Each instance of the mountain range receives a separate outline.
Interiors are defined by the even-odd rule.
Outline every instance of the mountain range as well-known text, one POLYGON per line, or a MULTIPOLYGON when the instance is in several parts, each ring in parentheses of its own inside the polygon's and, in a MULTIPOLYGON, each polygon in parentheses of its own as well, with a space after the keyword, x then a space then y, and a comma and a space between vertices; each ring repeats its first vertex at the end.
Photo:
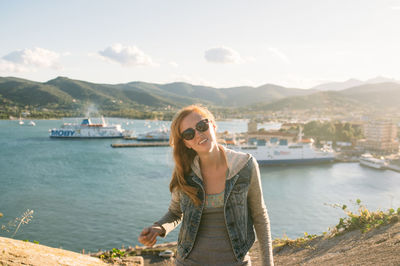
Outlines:
POLYGON ((317 90, 324 91, 338 91, 358 86, 370 84, 385 83, 400 83, 400 81, 397 81, 397 80, 379 76, 374 78, 363 81, 356 79, 351 79, 341 82, 334 82, 324 83, 316 86, 311 89, 317 90))
POLYGON ((194 85, 187 83, 180 82, 164 84, 148 83, 139 81, 120 84, 100 84, 60 77, 42 83, 13 77, 0 77, 0 102, 9 106, 27 106, 47 108, 53 108, 76 109, 92 103, 104 110, 134 109, 139 110, 164 110, 169 107, 176 108, 190 104, 199 103, 214 107, 229 108, 233 107, 260 110, 291 110, 332 107, 350 110, 354 108, 369 109, 397 109, 400 96, 400 85, 397 81, 380 78, 363 82, 354 79, 339 83, 331 83, 323 84, 307 90, 295 88, 289 88, 272 84, 267 84, 257 87, 246 86, 227 88, 218 88, 194 85))
POLYGON ((75 80, 64 77, 59 77, 43 83, 11 77, 0 77, 0 95, 4 98, 16 103, 27 105, 40 106, 53 103, 65 105, 81 102, 91 102, 102 105, 124 104, 136 106, 164 107, 169 105, 172 106, 181 106, 196 103, 202 103, 208 105, 212 105, 230 107, 238 107, 250 105, 259 102, 271 102, 291 96, 299 96, 311 94, 315 90, 307 90, 292 88, 288 88, 272 84, 268 84, 258 87, 248 87, 248 86, 219 89, 212 87, 192 85, 187 83, 180 82, 165 84, 160 84, 141 82, 133 82, 115 85, 90 83, 85 81, 75 80))

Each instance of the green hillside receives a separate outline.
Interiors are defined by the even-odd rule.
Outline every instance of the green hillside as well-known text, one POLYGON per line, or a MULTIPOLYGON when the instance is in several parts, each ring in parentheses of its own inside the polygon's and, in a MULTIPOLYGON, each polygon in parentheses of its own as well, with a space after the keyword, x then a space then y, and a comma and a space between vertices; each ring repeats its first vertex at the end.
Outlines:
POLYGON ((180 82, 165 84, 160 84, 141 82, 133 82, 121 84, 99 84, 59 77, 43 83, 12 77, 0 77, 0 118, 19 115, 24 109, 39 117, 44 116, 48 117, 55 113, 60 116, 82 114, 88 105, 93 105, 104 114, 111 116, 144 117, 148 118, 155 117, 171 117, 176 110, 183 106, 196 103, 201 103, 208 106, 222 116, 242 116, 246 113, 273 111, 302 110, 321 111, 325 113, 334 112, 347 113, 355 110, 361 112, 378 110, 382 112, 389 108, 391 110, 398 109, 398 100, 400 96, 400 84, 392 83, 385 83, 364 85, 340 91, 321 91, 290 88, 269 84, 257 87, 246 86, 220 89, 212 87, 194 85, 180 82))
POLYGON ((264 105, 258 105, 256 109, 271 110, 275 111, 287 109, 293 110, 297 110, 317 108, 338 108, 336 107, 344 108, 361 104, 357 101, 342 95, 337 92, 329 92, 317 92, 313 94, 304 96, 297 96, 289 97, 264 105))
POLYGON ((21 105, 46 106, 50 104, 56 104, 64 106, 73 105, 73 98, 69 94, 64 92, 55 86, 34 82, 24 80, 20 79, 8 78, 0 78, 0 95, 4 98, 21 105))
POLYGON ((400 106, 398 104, 398 100, 400 97, 400 84, 392 83, 382 83, 378 84, 369 84, 347 89, 342 91, 320 91, 309 95, 288 97, 269 103, 252 105, 256 110, 263 111, 296 110, 315 110, 336 112, 339 110, 343 112, 351 112, 355 111, 367 113, 377 112, 378 113, 383 113, 386 111, 400 110, 400 106))
POLYGON ((360 102, 364 102, 377 108, 388 108, 399 107, 400 91, 400 84, 396 83, 380 83, 378 84, 371 84, 360 86, 355 87, 347 89, 341 92, 341 94, 353 99, 356 99, 360 102))

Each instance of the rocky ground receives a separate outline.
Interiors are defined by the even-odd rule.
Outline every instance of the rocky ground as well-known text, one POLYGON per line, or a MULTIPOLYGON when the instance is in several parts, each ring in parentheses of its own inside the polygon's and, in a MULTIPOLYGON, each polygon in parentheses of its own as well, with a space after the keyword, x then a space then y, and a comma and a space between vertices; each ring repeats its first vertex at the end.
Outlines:
MULTIPOLYGON (((321 236, 313 239, 301 245, 292 244, 274 248, 274 257, 275 265, 400 265, 400 222, 391 224, 374 229, 366 233, 362 233, 358 230, 345 233, 345 234, 333 237, 325 237, 321 236)), ((86 255, 36 244, 0 237, 0 265, 107 265, 105 262, 96 257, 86 255)), ((126 254, 133 254, 122 258, 117 257, 112 259, 114 265, 143 265, 161 266, 174 265, 173 259, 165 259, 161 258, 157 255, 160 250, 171 249, 175 249, 176 242, 157 246, 153 249, 135 248, 125 251, 126 254)), ((251 250, 252 265, 261 265, 257 244, 251 250)), ((103 254, 92 254, 100 257, 103 254)), ((111 264, 111 260, 107 261, 111 264)))
POLYGON ((108 265, 101 261, 100 259, 61 249, 53 248, 38 244, 0 237, 0 265, 83 265, 108 265))
MULTIPOLYGON (((320 236, 299 246, 293 245, 287 245, 274 248, 274 259, 275 265, 372 265, 400 265, 400 222, 391 224, 374 229, 366 233, 357 230, 333 237, 326 237, 320 236)), ((257 243, 250 251, 253 266, 261 266, 260 255, 257 243)), ((175 265, 172 263, 168 263, 168 260, 160 261, 145 259, 146 265, 160 266, 165 265, 175 265)))
POLYGON ((319 237, 313 240, 301 247, 296 247, 286 246, 274 249, 274 257, 276 265, 400 265, 400 222, 387 225, 370 231, 366 233, 362 233, 358 230, 350 232, 331 238, 327 238, 319 237))

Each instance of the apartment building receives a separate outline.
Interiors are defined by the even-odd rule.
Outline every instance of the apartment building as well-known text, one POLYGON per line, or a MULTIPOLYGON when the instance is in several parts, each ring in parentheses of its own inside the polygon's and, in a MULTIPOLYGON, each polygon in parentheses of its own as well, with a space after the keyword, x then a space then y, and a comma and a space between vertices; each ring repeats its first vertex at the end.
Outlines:
POLYGON ((371 121, 367 122, 364 126, 364 134, 366 138, 363 144, 364 148, 369 151, 374 152, 387 154, 390 153, 395 153, 399 151, 399 143, 397 139, 397 126, 390 121, 384 120, 377 120, 375 121, 371 121))

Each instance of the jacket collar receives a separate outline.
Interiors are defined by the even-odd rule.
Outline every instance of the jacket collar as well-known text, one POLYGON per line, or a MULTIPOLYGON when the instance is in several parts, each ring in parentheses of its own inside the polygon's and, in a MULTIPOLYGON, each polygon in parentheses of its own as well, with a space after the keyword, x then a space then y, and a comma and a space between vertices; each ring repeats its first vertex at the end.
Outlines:
MULTIPOLYGON (((234 176, 244 167, 250 158, 250 155, 245 153, 235 151, 224 147, 225 146, 219 145, 219 148, 223 149, 223 150, 225 154, 228 166, 228 171, 227 180, 231 179, 234 176)), ((198 154, 196 155, 191 166, 193 172, 202 180, 203 180, 201 173, 200 163, 198 154)))

